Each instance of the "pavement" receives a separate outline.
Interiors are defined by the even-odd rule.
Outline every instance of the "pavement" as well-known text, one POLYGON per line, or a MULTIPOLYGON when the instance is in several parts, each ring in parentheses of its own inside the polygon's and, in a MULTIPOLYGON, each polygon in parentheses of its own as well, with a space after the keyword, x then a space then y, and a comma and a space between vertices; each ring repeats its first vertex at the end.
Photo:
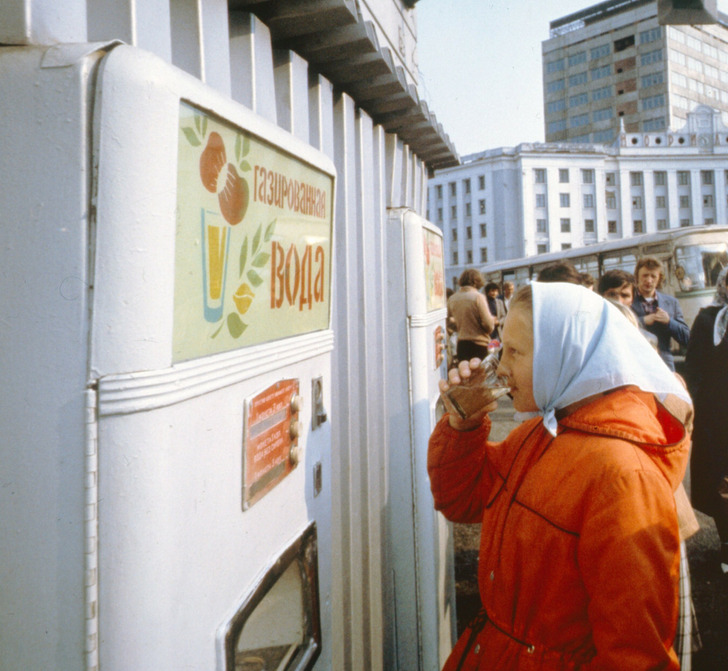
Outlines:
MULTIPOLYGON (((719 539, 712 519, 696 511, 701 528, 687 543, 692 582, 693 598, 703 649, 693 655, 692 671, 728 671, 728 576, 721 572, 719 560, 719 539)), ((480 607, 477 584, 477 568, 480 525, 455 524, 454 529, 455 551, 455 565, 458 636, 480 607)), ((500 399, 498 410, 491 414, 492 423, 491 440, 501 440, 517 425, 513 420, 513 409, 509 399, 500 399)), ((686 487, 689 493, 689 477, 686 477, 686 487)))

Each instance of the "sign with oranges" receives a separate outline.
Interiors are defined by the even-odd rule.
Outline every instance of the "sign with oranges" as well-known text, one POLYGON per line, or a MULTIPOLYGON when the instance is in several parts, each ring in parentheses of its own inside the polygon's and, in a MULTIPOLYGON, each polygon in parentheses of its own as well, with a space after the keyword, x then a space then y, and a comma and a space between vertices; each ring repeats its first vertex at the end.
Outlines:
POLYGON ((179 134, 173 356, 175 362, 328 328, 330 308, 333 177, 256 136, 250 134, 183 102, 180 107, 179 134))

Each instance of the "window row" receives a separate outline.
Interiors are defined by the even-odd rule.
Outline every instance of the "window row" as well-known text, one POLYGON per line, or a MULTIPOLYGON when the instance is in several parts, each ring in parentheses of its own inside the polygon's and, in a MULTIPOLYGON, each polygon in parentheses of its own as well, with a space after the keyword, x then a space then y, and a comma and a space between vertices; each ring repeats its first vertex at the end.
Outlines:
MULTIPOLYGON (((562 57, 546 63, 546 73, 549 74, 556 72, 563 71, 568 63, 568 67, 572 67, 587 62, 587 53, 585 49, 571 54, 566 59, 562 57)), ((589 56, 592 60, 608 56, 611 52, 610 44, 607 43, 590 49, 589 56)))
POLYGON ((676 42, 684 45, 707 56, 728 65, 728 52, 724 49, 719 49, 713 45, 706 41, 698 39, 686 33, 677 27, 669 26, 667 29, 667 34, 670 39, 676 42))
POLYGON ((670 61, 687 68, 701 75, 709 77, 716 80, 726 81, 725 69, 721 69, 706 63, 698 59, 692 57, 678 50, 670 48, 668 54, 670 61))
MULTIPOLYGON (((633 234, 642 234, 646 232, 645 224, 643 219, 632 219, 632 230, 633 234)), ((572 221, 568 218, 560 218, 560 232, 565 233, 572 233, 572 221)), ((543 219, 536 219, 536 229, 537 233, 546 234, 548 233, 547 221, 543 219)), ((595 224, 593 219, 584 219, 584 233, 596 233, 595 224)), ((618 233, 618 229, 617 220, 608 220, 607 225, 607 233, 614 234, 618 233)), ((656 221, 657 230, 667 230, 669 226, 668 220, 664 218, 658 218, 656 221)), ((682 217, 678 219, 680 227, 689 227, 693 224, 689 217, 682 217)), ((545 253, 547 247, 547 243, 538 243, 539 253, 545 253)), ((714 219, 709 217, 704 219, 703 224, 710 225, 714 224, 714 219)), ((564 244, 561 249, 569 248, 570 244, 564 244)))
POLYGON ((663 53, 662 48, 640 54, 640 65, 643 66, 664 61, 663 60, 663 53))
MULTIPOLYGON (((480 215, 486 215, 486 203, 485 199, 480 199, 478 202, 478 211, 480 215)), ((453 220, 457 219, 458 215, 458 210, 457 205, 450 205, 450 219, 453 220)), ((472 208, 471 203, 465 203, 465 217, 472 217, 472 208)), ((443 219, 443 209, 438 207, 437 214, 437 221, 441 222, 443 219)))
MULTIPOLYGON (((583 184, 593 184, 595 172, 594 169, 581 169, 581 179, 583 184)), ((534 173, 535 183, 540 184, 546 184, 547 178, 547 173, 545 168, 535 168, 534 173)), ((570 183, 570 169, 566 168, 561 168, 559 171, 559 183, 570 183)))
MULTIPOLYGON (((487 237, 487 224, 482 222, 479 226, 480 237, 483 238, 487 237)), ((472 239, 472 226, 466 226, 465 229, 466 239, 468 240, 472 239)), ((453 242, 457 241, 458 237, 458 229, 454 227, 451 231, 451 238, 453 242)))
MULTIPOLYGON (((488 248, 480 248, 480 263, 488 263, 488 248)), ((465 257, 465 264, 473 264, 473 254, 472 250, 466 250, 465 257)), ((459 256, 456 250, 452 252, 452 265, 458 265, 459 261, 459 256)))
MULTIPOLYGON (((698 90, 698 84, 704 84, 704 82, 686 76, 678 72, 673 71, 671 74, 671 82, 676 86, 696 91, 698 90)), ((728 70, 721 70, 716 77, 716 79, 720 79, 722 83, 728 83, 728 70)), ((708 85, 704 85, 708 88, 713 88, 708 85)))
MULTIPOLYGON (((450 196, 457 196, 457 182, 448 182, 450 196)), ((463 189, 465 194, 471 193, 471 181, 469 178, 463 180, 463 189)), ((485 190, 485 175, 480 175, 478 178, 478 186, 479 190, 485 190)), ((438 199, 442 199, 443 193, 443 185, 436 185, 436 196, 438 199)))
POLYGON ((665 106, 665 98, 664 94, 658 94, 641 99, 641 105, 642 111, 650 110, 651 109, 660 108, 665 106))

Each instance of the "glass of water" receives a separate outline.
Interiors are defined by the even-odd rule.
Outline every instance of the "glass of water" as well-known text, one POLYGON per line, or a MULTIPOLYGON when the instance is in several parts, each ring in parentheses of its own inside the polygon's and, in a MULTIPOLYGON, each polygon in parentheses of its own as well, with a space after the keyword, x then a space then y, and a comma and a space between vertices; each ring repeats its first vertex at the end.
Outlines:
POLYGON ((460 384, 445 393, 447 403, 463 420, 475 414, 487 405, 508 393, 510 388, 506 377, 497 375, 499 361, 497 353, 492 353, 484 358, 479 368, 471 371, 471 375, 460 384))

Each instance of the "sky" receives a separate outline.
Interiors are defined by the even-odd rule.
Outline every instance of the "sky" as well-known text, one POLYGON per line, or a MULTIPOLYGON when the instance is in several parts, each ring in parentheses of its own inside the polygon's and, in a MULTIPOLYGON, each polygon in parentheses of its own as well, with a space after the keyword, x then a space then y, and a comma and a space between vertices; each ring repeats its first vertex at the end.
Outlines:
MULTIPOLYGON (((520 0, 420 0, 416 6, 420 92, 461 156, 503 146, 514 146, 522 142, 544 142, 541 50, 543 41, 549 38, 549 22, 598 3, 587 0, 538 0, 531 2, 520 0)), ((717 0, 720 12, 728 13, 728 0, 717 0)))

